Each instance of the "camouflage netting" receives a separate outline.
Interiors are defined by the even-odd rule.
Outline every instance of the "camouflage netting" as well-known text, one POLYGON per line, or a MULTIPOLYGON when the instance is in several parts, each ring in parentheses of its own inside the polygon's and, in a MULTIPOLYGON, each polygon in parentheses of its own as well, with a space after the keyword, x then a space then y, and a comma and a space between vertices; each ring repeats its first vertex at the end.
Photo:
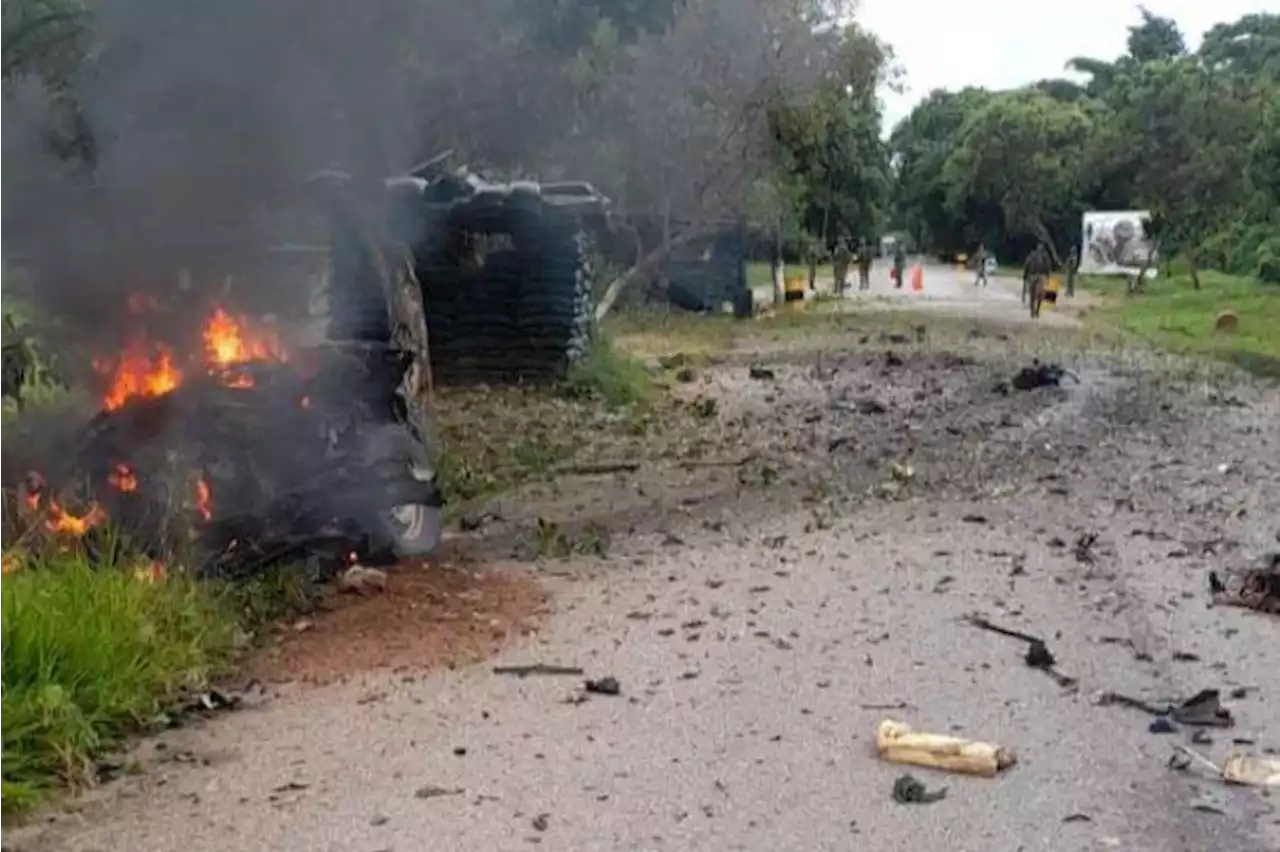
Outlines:
POLYGON ((410 230, 404 237, 413 247, 415 272, 423 290, 433 374, 437 381, 498 380, 562 375, 586 350, 591 326, 591 269, 588 257, 589 231, 603 222, 608 202, 588 184, 493 184, 464 171, 451 175, 427 177, 416 175, 390 181, 401 223, 410 230))

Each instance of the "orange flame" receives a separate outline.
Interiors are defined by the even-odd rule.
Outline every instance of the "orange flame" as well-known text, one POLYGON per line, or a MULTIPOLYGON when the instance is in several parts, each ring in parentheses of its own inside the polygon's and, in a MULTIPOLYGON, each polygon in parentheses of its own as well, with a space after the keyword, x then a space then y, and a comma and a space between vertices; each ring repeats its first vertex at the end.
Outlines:
POLYGON ((157 343, 150 352, 144 340, 135 340, 118 360, 98 359, 94 365, 100 373, 111 376, 111 383, 102 403, 107 410, 114 410, 120 407, 133 396, 155 397, 168 393, 178 387, 182 380, 182 372, 175 366, 171 348, 157 343))
POLYGON ((212 518, 211 495, 211 489, 205 480, 201 477, 196 481, 195 490, 196 510, 201 516, 204 521, 208 521, 212 518))
POLYGON ((114 470, 108 476, 108 483, 121 491, 127 493, 136 491, 138 487, 138 480, 128 465, 121 463, 117 463, 114 470))
MULTIPOLYGON (((172 347, 140 335, 134 338, 119 357, 94 359, 93 368, 108 378, 108 388, 102 403, 107 410, 117 409, 134 396, 154 397, 169 393, 181 384, 187 367, 196 368, 193 364, 180 365, 172 347)), ((232 315, 220 307, 215 307, 203 330, 203 368, 233 388, 253 387, 253 377, 242 372, 227 371, 230 367, 254 361, 268 360, 282 361, 287 359, 275 329, 251 323, 246 317, 232 315)), ((133 294, 126 298, 130 313, 137 315, 157 310, 159 306, 155 298, 144 294, 133 294)))
POLYGON ((275 334, 266 328, 251 329, 246 318, 232 316, 220 308, 215 308, 204 330, 205 353, 212 367, 222 368, 257 360, 284 360, 282 349, 275 334))
POLYGON ((46 526, 49 531, 56 533, 63 533, 78 537, 83 536, 89 529, 105 520, 105 514, 97 504, 92 504, 87 512, 81 516, 77 516, 64 510, 57 501, 51 500, 49 507, 49 518, 46 522, 46 526))

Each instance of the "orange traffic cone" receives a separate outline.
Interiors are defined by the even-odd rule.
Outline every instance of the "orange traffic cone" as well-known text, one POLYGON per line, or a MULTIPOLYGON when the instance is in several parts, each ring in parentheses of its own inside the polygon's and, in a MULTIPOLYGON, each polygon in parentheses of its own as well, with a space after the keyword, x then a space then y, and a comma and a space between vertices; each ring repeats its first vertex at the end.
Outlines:
POLYGON ((923 290, 923 269, 921 265, 917 265, 912 268, 911 275, 911 286, 913 291, 920 292, 923 290))

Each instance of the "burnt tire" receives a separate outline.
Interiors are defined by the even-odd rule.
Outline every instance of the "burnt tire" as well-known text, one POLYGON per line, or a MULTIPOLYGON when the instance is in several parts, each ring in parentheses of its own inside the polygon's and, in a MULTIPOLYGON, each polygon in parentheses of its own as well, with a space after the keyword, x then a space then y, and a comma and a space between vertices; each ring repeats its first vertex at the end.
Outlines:
POLYGON ((400 505, 379 512, 381 544, 400 558, 427 557, 436 551, 441 541, 444 524, 444 513, 443 506, 420 503, 400 505))

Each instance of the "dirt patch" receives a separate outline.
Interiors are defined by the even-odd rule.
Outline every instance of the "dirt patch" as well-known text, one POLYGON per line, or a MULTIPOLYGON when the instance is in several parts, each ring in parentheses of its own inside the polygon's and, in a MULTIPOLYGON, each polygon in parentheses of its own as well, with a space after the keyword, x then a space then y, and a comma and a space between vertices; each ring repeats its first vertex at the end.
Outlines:
POLYGON ((378 668, 414 669, 471 664, 494 654, 510 640, 536 630, 546 611, 547 596, 538 581, 519 567, 502 565, 438 566, 425 563, 403 563, 389 571, 387 590, 366 596, 332 593, 313 616, 283 627, 249 665, 249 675, 267 682, 295 681, 319 686, 378 668))

